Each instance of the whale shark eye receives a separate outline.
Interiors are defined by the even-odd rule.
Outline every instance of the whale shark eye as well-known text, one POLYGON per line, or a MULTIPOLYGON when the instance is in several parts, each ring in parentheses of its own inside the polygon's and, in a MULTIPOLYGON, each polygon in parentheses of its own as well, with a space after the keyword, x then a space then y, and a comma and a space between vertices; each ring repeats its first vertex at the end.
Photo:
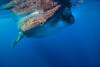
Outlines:
POLYGON ((41 26, 43 23, 44 22, 40 22, 41 26))

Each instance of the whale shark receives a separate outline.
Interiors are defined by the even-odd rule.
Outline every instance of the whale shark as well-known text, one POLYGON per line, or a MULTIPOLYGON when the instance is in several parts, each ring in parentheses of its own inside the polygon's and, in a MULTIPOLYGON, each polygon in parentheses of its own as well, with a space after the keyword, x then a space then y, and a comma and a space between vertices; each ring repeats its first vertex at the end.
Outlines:
POLYGON ((11 0, 11 1, 3 5, 1 11, 2 9, 4 10, 8 10, 12 12, 15 16, 20 17, 16 22, 17 22, 17 27, 20 31, 18 35, 14 41, 13 42, 12 47, 14 47, 21 39, 26 38, 40 38, 48 36, 55 33, 60 30, 73 24, 74 24, 75 20, 73 15, 72 14, 71 8, 74 6, 76 6, 80 4, 81 2, 82 4, 82 0, 73 0, 75 1, 71 0, 11 0))

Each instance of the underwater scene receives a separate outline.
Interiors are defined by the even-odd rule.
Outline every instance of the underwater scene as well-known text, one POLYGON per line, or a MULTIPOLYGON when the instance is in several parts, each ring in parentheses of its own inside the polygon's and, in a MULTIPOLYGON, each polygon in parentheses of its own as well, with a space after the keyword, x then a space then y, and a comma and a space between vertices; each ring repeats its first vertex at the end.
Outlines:
POLYGON ((0 0, 0 67, 100 67, 100 0, 0 0))

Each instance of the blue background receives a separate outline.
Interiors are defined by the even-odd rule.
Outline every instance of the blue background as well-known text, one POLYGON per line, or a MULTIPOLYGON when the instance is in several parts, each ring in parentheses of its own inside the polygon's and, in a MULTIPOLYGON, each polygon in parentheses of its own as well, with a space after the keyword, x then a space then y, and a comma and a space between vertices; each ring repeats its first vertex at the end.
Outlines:
POLYGON ((55 34, 48 37, 39 39, 31 38, 25 38, 20 41, 16 46, 15 48, 12 48, 11 45, 12 42, 17 35, 19 30, 17 28, 16 24, 12 18, 11 17, 10 13, 6 11, 0 11, 0 67, 100 67, 100 0, 86 0, 80 7, 74 8, 72 10, 74 16, 76 21, 75 24, 71 25, 71 26, 64 29, 63 29, 55 34))

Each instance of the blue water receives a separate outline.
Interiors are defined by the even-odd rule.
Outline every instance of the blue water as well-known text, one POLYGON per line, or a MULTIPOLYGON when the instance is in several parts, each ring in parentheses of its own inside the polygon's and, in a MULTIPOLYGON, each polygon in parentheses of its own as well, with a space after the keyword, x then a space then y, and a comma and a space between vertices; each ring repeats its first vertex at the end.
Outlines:
POLYGON ((71 26, 64 29, 51 36, 44 38, 39 39, 31 38, 25 38, 20 41, 16 46, 17 47, 13 48, 11 46, 13 40, 17 35, 19 30, 18 30, 15 22, 11 17, 7 11, 0 12, 0 67, 100 67, 100 1, 98 0, 86 0, 88 1, 84 1, 84 2, 81 6, 77 8, 73 8, 72 11, 76 21, 75 24, 71 25, 71 26))

